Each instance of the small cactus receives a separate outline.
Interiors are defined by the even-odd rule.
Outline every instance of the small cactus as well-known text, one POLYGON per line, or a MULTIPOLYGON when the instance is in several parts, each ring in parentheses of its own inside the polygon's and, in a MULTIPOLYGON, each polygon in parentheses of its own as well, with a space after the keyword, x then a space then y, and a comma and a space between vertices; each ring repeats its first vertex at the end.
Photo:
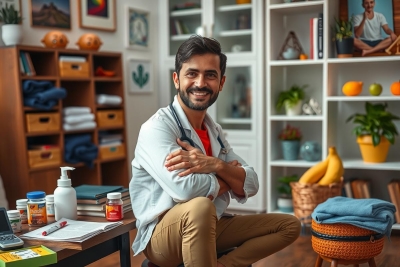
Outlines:
POLYGON ((141 88, 145 87, 144 86, 148 81, 149 77, 149 73, 144 73, 144 69, 142 65, 140 65, 142 64, 138 65, 137 70, 138 74, 135 72, 132 73, 132 77, 134 82, 141 88))

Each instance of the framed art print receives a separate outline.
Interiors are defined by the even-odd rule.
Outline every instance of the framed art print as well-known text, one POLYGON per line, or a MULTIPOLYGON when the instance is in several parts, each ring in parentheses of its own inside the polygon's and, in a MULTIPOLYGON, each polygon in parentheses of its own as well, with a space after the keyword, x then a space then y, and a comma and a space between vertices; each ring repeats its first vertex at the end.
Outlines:
POLYGON ((127 10, 127 34, 126 32, 127 46, 129 48, 134 48, 145 49, 149 48, 149 12, 130 7, 128 7, 127 10))
POLYGON ((134 93, 146 93, 153 91, 151 80, 152 82, 152 65, 150 60, 134 59, 128 59, 128 66, 129 74, 128 72, 129 82, 129 92, 134 93))
POLYGON ((31 26, 34 27, 46 27, 64 29, 71 29, 71 19, 70 4, 70 0, 30 0, 31 26))
POLYGON ((79 14, 79 24, 80 28, 94 29, 106 31, 116 31, 116 4, 115 0, 79 0, 78 6, 79 14))

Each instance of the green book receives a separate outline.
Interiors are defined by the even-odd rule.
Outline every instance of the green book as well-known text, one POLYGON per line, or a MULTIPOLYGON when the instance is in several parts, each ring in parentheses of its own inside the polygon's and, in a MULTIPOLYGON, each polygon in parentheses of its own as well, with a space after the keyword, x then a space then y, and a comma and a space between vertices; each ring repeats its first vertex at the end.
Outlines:
POLYGON ((77 198, 78 199, 99 199, 107 196, 108 193, 121 191, 123 188, 123 186, 102 185, 87 185, 86 184, 75 187, 77 198))
POLYGON ((10 251, 0 252, 0 267, 24 267, 29 266, 31 267, 42 266, 50 264, 57 263, 57 254, 53 251, 43 245, 41 246, 28 247, 10 251))

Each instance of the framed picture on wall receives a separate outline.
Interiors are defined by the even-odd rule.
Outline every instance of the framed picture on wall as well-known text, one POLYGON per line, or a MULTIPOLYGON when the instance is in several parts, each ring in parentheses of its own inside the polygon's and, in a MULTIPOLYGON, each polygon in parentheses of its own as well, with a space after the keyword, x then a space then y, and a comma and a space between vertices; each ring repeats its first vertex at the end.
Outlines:
POLYGON ((22 17, 21 0, 0 0, 0 9, 5 8, 7 3, 7 6, 9 6, 13 5, 15 10, 19 12, 22 17))
POLYGON ((126 24, 127 28, 126 36, 127 46, 128 48, 137 49, 149 49, 149 12, 130 7, 127 7, 127 20, 126 24))
POLYGON ((98 30, 109 31, 116 31, 116 4, 115 0, 100 0, 96 1, 88 0, 79 0, 78 6, 79 14, 79 24, 80 28, 94 29, 98 30))
POLYGON ((128 59, 128 66, 129 74, 128 72, 129 84, 129 93, 148 93, 153 91, 152 84, 152 65, 150 60, 134 59, 128 59))
POLYGON ((71 29, 71 21, 70 4, 70 0, 30 0, 31 26, 34 27, 47 27, 63 29, 71 29))

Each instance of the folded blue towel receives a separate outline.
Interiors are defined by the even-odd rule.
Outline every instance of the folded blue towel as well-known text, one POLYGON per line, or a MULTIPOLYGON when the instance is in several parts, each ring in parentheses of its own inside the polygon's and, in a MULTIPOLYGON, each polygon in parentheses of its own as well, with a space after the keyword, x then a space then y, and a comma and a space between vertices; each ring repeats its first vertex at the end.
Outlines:
POLYGON ((85 134, 83 135, 73 135, 65 137, 65 150, 64 154, 65 162, 70 163, 76 163, 83 162, 90 167, 93 167, 93 161, 97 158, 98 152, 98 147, 91 142, 91 134, 85 134))
POLYGON ((57 106, 58 100, 50 100, 44 103, 39 103, 36 98, 24 98, 24 106, 32 107, 34 108, 46 110, 51 110, 56 104, 57 106))
POLYGON ((53 87, 54 87, 53 82, 47 81, 26 80, 25 80, 23 83, 23 94, 28 96, 42 91, 47 90, 53 87))
POLYGON ((318 223, 330 224, 337 223, 344 223, 353 225, 362 228, 367 229, 390 236, 391 230, 394 223, 394 214, 396 210, 395 206, 391 203, 380 199, 368 198, 370 199, 356 199, 343 197, 339 196, 339 197, 330 198, 326 201, 318 205, 314 210, 311 217, 318 223))
POLYGON ((59 99, 61 99, 65 98, 67 94, 66 89, 53 87, 44 91, 38 92, 34 94, 30 94, 29 96, 24 96, 24 105, 30 107, 48 110, 55 106, 57 103, 59 99))

